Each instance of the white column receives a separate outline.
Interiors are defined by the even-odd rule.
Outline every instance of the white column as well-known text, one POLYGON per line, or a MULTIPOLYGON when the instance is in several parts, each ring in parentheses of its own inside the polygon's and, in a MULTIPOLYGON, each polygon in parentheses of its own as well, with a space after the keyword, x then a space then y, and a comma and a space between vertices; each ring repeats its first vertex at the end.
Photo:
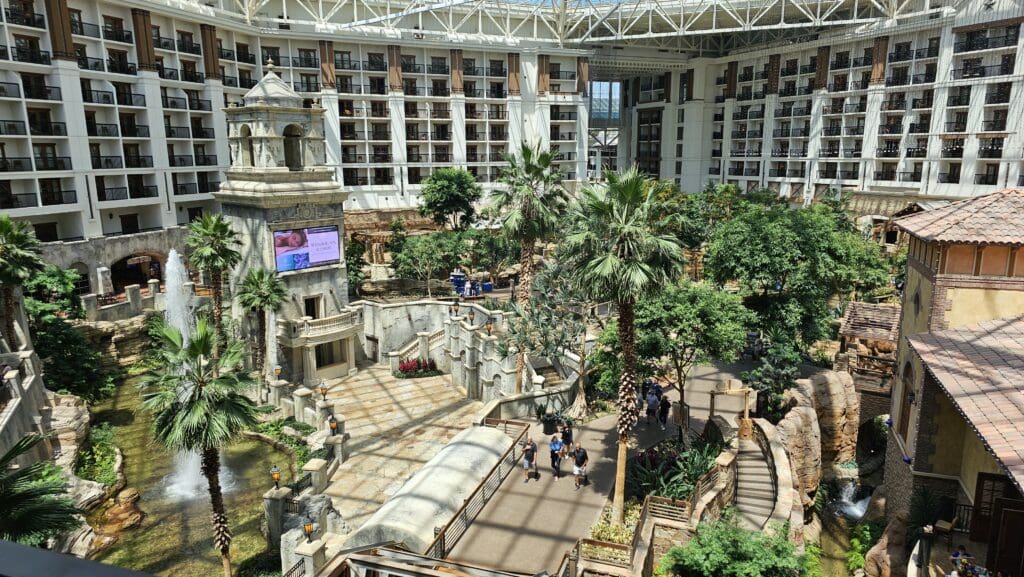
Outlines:
MULTIPOLYGON (((401 196, 398 200, 402 206, 415 206, 417 202, 405 197, 408 185, 408 174, 406 164, 406 138, 404 116, 404 96, 401 92, 389 91, 388 99, 389 113, 389 122, 391 137, 392 158, 395 168, 394 181, 397 192, 396 196, 401 196)), ((378 194, 373 194, 373 208, 378 209, 386 208, 381 206, 378 194)))
POLYGON ((466 123, 465 114, 465 95, 462 93, 451 95, 450 101, 451 111, 451 120, 453 164, 456 166, 461 166, 465 165, 467 156, 467 146, 465 130, 466 123))
POLYGON ((334 169, 337 181, 341 183, 341 152, 340 131, 339 98, 336 90, 324 87, 321 91, 320 98, 321 106, 325 109, 323 127, 323 134, 325 138, 326 165, 334 169))
MULTIPOLYGON (((538 122, 538 95, 537 91, 538 55, 536 51, 523 51, 520 55, 520 68, 521 108, 522 128, 521 139, 532 146, 540 142, 542 147, 546 147, 548 143, 547 134, 541 133, 541 128, 538 122)), ((519 143, 509 143, 518 149, 519 143)))
POLYGON ((86 126, 79 70, 75 62, 55 58, 53 65, 61 91, 68 139, 69 153, 75 174, 74 178, 74 188, 77 192, 77 205, 79 209, 83 236, 87 238, 102 235, 102 226, 96 206, 95 187, 90 175, 91 161, 89 154, 89 140, 86 126), (90 218, 88 207, 90 203, 93 208, 92 218, 90 218))

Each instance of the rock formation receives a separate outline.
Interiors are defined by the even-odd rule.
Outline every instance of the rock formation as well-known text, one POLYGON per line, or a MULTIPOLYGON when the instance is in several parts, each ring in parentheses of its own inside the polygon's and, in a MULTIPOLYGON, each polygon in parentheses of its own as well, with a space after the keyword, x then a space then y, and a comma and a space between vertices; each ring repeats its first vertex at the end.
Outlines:
POLYGON ((899 511, 887 526, 882 536, 876 545, 869 550, 865 557, 865 565, 864 570, 867 577, 905 577, 909 555, 906 549, 906 534, 907 512, 899 511))
POLYGON ((116 372, 130 367, 140 360, 148 345, 147 322, 149 315, 154 313, 149 313, 124 320, 114 321, 76 321, 74 324, 94 346, 101 354, 103 361, 103 368, 116 372))
POLYGON ((852 377, 848 373, 831 371, 822 371, 802 382, 798 381, 802 389, 806 387, 803 382, 809 384, 811 396, 818 419, 821 437, 821 451, 822 469, 827 476, 838 472, 838 465, 855 461, 859 421, 859 401, 852 377))
POLYGON ((52 434, 50 441, 54 450, 56 464, 61 467, 69 474, 73 473, 75 462, 79 449, 88 437, 90 416, 85 402, 79 397, 72 395, 53 393, 49 407, 42 408, 43 427, 52 434))
POLYGON ((798 492, 801 505, 806 513, 812 509, 815 495, 821 480, 822 450, 822 441, 817 414, 810 396, 811 390, 807 381, 797 387, 786 392, 786 402, 791 408, 776 426, 780 441, 784 444, 790 461, 794 483, 794 489, 798 492))

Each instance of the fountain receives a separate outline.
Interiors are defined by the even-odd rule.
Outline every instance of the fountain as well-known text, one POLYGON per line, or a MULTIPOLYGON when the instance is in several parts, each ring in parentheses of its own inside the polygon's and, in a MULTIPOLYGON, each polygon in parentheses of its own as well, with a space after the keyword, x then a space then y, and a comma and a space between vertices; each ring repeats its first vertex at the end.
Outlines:
POLYGON ((189 279, 188 273, 178 252, 174 248, 168 254, 165 277, 165 306, 164 319, 167 324, 175 328, 181 333, 183 340, 183 345, 186 345, 193 327, 192 323, 193 313, 193 295, 185 286, 189 279))
MULTIPOLYGON (((196 452, 178 452, 174 458, 174 472, 164 478, 164 496, 181 501, 205 498, 208 494, 208 483, 201 470, 201 458, 196 452)), ((227 493, 236 488, 235 478, 231 470, 224 465, 223 458, 219 476, 222 492, 227 493)))
POLYGON ((859 521, 865 515, 871 499, 871 490, 863 490, 856 482, 850 482, 845 484, 841 488, 839 497, 836 507, 837 512, 849 519, 853 521, 859 521))

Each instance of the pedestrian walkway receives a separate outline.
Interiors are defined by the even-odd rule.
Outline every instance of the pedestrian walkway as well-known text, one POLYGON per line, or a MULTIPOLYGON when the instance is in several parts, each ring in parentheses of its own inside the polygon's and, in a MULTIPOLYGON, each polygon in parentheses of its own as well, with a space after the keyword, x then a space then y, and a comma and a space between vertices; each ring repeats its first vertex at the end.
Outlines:
MULTIPOLYGON (((425 463, 430 459, 456 434, 470 425, 483 404, 466 399, 464 391, 451 384, 449 375, 416 379, 401 379, 394 377, 387 366, 374 365, 363 368, 354 376, 329 382, 328 400, 334 402, 345 421, 345 431, 350 434, 349 449, 350 458, 338 468, 325 492, 353 531, 358 528, 425 463)), ((344 538, 335 537, 331 545, 340 543, 344 538)))
MULTIPOLYGON (((512 472, 448 555, 452 560, 526 574, 556 571, 565 553, 580 538, 588 538, 590 528, 597 522, 611 495, 614 482, 617 451, 617 416, 613 414, 588 422, 575 431, 575 436, 588 451, 590 459, 590 485, 574 492, 571 463, 564 460, 562 469, 566 476, 555 482, 550 467, 547 446, 550 437, 543 435, 539 423, 531 427, 531 434, 539 449, 540 479, 524 483, 521 469, 512 472)), ((686 400, 691 406, 690 428, 701 432, 708 418, 711 392, 722 380, 738 377, 749 365, 728 365, 695 367, 686 385, 686 400)), ((632 437, 631 454, 639 447, 649 446, 670 435, 678 435, 678 429, 671 425, 663 432, 657 424, 647 425, 642 414, 632 437)), ((742 397, 720 397, 716 402, 716 412, 733 422, 742 411, 742 397)), ((679 400, 679 391, 671 390, 666 392, 673 401, 679 400)))

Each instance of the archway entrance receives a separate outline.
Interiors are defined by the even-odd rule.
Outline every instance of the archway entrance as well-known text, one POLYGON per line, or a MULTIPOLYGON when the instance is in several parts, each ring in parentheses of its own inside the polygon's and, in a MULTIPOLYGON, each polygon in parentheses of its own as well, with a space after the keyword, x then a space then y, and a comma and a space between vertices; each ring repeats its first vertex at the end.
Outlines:
POLYGON ((292 124, 286 127, 283 134, 284 138, 284 145, 285 163, 290 171, 301 171, 303 167, 302 140, 304 133, 300 126, 292 124))
POLYGON ((162 259, 156 254, 134 254, 119 260, 110 267, 111 283, 113 287, 113 295, 122 296, 126 286, 137 284, 144 289, 149 279, 162 279, 162 259))

